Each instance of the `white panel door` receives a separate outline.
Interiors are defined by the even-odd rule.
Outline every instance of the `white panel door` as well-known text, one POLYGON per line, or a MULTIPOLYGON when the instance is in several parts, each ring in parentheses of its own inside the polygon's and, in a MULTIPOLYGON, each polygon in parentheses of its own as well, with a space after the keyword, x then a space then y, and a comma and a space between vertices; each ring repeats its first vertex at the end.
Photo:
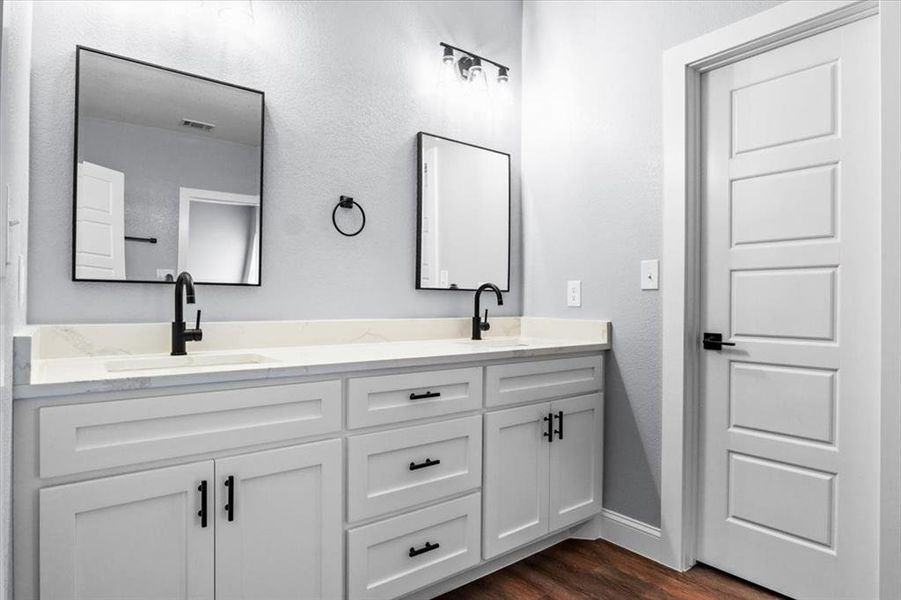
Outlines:
POLYGON ((549 532, 548 512, 549 500, 549 444, 548 440, 550 409, 548 402, 485 414, 485 428, 484 508, 483 547, 484 558, 490 558, 540 537, 549 532))
POLYGON ((550 487, 549 491, 550 531, 556 530, 578 522, 599 513, 602 509, 603 409, 602 394, 597 393, 552 402, 550 409, 554 419, 554 438, 550 446, 550 487))
POLYGON ((246 599, 289 600, 333 599, 342 597, 342 498, 341 439, 322 442, 216 460, 217 501, 216 514, 216 600, 246 599))
POLYGON ((80 162, 78 166, 78 175, 76 209, 75 276, 82 279, 125 279, 124 218, 124 173, 87 162, 80 162))
POLYGON ((704 160, 702 214, 702 327, 705 332, 719 333, 734 346, 702 351, 700 560, 796 598, 872 598, 877 596, 879 393, 879 153, 878 26, 874 16, 712 71, 702 77, 704 160))
POLYGON ((40 597, 45 600, 78 599, 113 600, 214 599, 213 475, 213 461, 197 463, 47 488, 40 491, 40 597), (199 513, 204 507, 201 485, 206 482, 206 524, 199 513))

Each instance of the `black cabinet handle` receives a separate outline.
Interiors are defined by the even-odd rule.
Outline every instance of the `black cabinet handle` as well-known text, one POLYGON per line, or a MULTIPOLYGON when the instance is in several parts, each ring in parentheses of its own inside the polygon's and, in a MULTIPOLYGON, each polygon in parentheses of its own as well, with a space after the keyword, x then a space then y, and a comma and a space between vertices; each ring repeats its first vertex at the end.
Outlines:
POLYGON ((409 470, 413 471, 432 466, 437 465, 441 463, 440 459, 436 459, 434 460, 427 458, 424 462, 420 463, 410 462, 409 466, 409 470))
POLYGON ((234 476, 231 475, 226 478, 224 484, 227 489, 227 503, 224 508, 225 508, 227 515, 227 520, 230 522, 234 521, 234 508, 235 504, 234 499, 234 476))
POLYGON ((415 393, 411 393, 409 397, 410 400, 424 399, 429 398, 440 397, 441 393, 439 392, 435 392, 427 391, 427 392, 420 394, 415 393))
POLYGON ((201 527, 206 529, 207 525, 207 480, 202 480, 198 488, 201 495, 201 507, 197 515, 201 518, 201 527))
POLYGON ((553 428, 553 417, 550 412, 548 415, 544 417, 544 420, 547 424, 547 431, 542 434, 544 437, 548 438, 548 442, 551 443, 553 442, 554 429, 553 428))
POLYGON ((558 411, 556 417, 559 421, 558 425, 558 429, 555 430, 555 432, 558 436, 558 439, 563 440, 563 418, 564 414, 563 411, 558 411))
POLYGON ((424 547, 417 549, 412 546, 409 550, 409 557, 414 557, 431 551, 439 548, 441 544, 437 543, 432 544, 427 541, 424 547))

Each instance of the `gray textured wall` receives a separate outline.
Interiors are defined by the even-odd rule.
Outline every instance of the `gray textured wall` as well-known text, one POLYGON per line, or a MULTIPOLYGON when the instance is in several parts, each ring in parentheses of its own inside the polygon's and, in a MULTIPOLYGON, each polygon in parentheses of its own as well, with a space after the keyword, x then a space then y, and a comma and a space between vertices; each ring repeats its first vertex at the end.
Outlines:
MULTIPOLYGON (((28 203, 29 101, 29 67, 31 51, 31 3, 2 1, 0 5, 3 34, 2 49, 0 53, 0 180, 0 189, 9 190, 10 204, 9 220, 19 220, 19 225, 11 228, 9 264, 0 283, 0 600, 12 598, 11 565, 11 491, 12 333, 25 323, 25 309, 18 301, 19 279, 18 261, 27 259, 28 203)), ((4 222, 0 236, 0 260, 4 260, 7 227, 4 222)), ((5 195, 0 195, 0 201, 6 202, 5 195)))
POLYGON ((661 218, 662 154, 661 58, 663 50, 775 5, 776 1, 735 1, 621 2, 528 2, 524 3, 523 52, 523 192, 525 313, 534 316, 611 319, 613 326, 613 349, 606 362, 605 507, 656 526, 660 519, 660 305, 658 292, 639 291, 639 261, 660 257, 661 218), (582 308, 565 307, 565 280, 582 279, 582 308))
MULTIPOLYGON (((254 2, 255 26, 235 32, 198 2, 47 2, 35 3, 32 90, 32 150, 30 322, 171 321, 171 288, 162 285, 74 283, 70 282, 73 102, 76 43, 260 89, 266 92, 266 105, 262 288, 206 287, 198 291, 198 302, 210 320, 305 318, 464 316, 472 310, 469 292, 415 291, 416 134, 420 129, 513 153, 514 239, 519 239, 519 197, 521 2, 254 2), (438 91, 441 40, 474 50, 512 66, 513 106, 502 108, 448 102, 438 91), (367 210, 367 229, 358 237, 346 239, 333 230, 329 215, 340 194, 353 195, 367 210)), ((521 254, 517 243, 513 253, 512 288, 502 314, 522 313, 521 254)))

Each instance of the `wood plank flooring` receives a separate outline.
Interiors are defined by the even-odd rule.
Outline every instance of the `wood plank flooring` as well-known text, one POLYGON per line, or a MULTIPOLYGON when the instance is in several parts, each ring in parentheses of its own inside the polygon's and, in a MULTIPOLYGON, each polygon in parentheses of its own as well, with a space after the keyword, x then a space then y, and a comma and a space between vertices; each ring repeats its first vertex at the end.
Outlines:
POLYGON ((765 600, 784 597, 707 566, 699 565, 685 573, 679 573, 605 541, 567 540, 530 557, 442 596, 440 600, 573 600, 594 599, 617 600, 623 599, 765 600))

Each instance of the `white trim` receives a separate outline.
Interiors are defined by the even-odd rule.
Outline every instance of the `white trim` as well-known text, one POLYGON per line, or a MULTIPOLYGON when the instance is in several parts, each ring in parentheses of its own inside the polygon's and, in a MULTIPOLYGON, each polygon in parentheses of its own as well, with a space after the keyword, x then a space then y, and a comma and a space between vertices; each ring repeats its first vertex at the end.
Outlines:
POLYGON ((880 597, 885 598, 901 598, 901 171, 901 59, 901 2, 883 2, 880 7, 882 90, 882 193, 883 201, 882 224, 882 358, 881 463, 880 558, 880 597))
POLYGON ((602 538, 626 549, 657 562, 666 564, 661 553, 663 549, 661 529, 611 510, 604 509, 601 514, 601 526, 602 538))
MULTIPOLYGON (((694 564, 697 508, 697 468, 698 446, 697 432, 698 326, 698 267, 699 245, 697 204, 699 173, 699 97, 701 73, 876 13, 880 6, 873 0, 791 0, 783 4, 666 51, 663 56, 663 130, 664 182, 662 268, 662 432, 660 561, 678 570, 686 570, 694 564)), ((884 70, 900 66, 883 64, 884 70)), ((897 272, 901 262, 893 262, 897 272)))
MULTIPOLYGON (((183 187, 179 187, 178 249, 177 254, 177 273, 187 271, 187 253, 189 245, 189 232, 190 202, 202 202, 260 207, 260 196, 183 187)), ((244 283, 250 283, 252 279, 258 277, 258 271, 256 267, 259 255, 260 221, 259 209, 256 213, 255 235, 251 242, 251 255, 246 263, 243 277, 244 283)))

